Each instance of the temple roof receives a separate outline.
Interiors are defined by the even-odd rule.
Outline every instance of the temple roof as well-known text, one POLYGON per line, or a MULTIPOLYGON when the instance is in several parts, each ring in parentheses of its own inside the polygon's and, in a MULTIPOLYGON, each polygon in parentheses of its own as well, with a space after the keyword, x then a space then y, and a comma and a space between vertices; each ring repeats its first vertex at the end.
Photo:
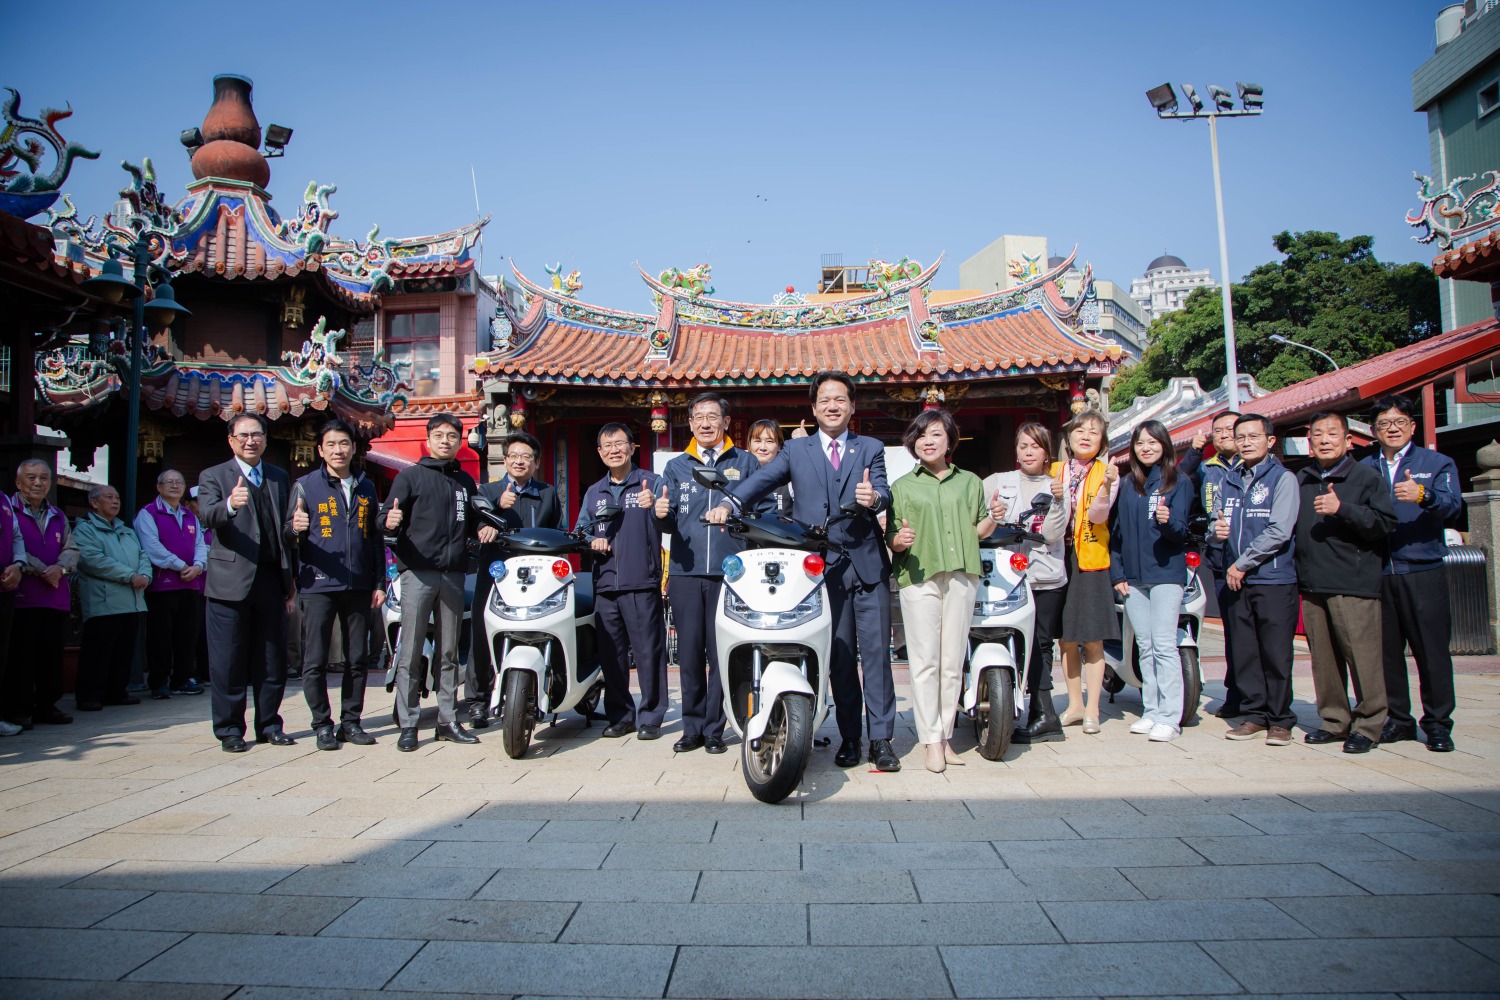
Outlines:
POLYGON ((1085 270, 1084 291, 1071 301, 1063 298, 1057 280, 1074 265, 1076 251, 1037 278, 1006 291, 929 304, 929 285, 942 261, 925 268, 911 261, 870 263, 879 287, 870 294, 816 303, 789 292, 764 305, 713 299, 708 266, 641 274, 657 311, 633 314, 577 302, 578 272, 562 279, 560 266, 547 267, 554 279, 550 288, 534 283, 512 264, 525 308, 502 304, 510 334, 503 347, 475 359, 474 371, 482 377, 633 386, 706 382, 744 385, 804 382, 820 370, 837 369, 871 380, 934 381, 1013 377, 1055 372, 1111 372, 1121 357, 1121 348, 1099 334, 1091 271, 1085 270))

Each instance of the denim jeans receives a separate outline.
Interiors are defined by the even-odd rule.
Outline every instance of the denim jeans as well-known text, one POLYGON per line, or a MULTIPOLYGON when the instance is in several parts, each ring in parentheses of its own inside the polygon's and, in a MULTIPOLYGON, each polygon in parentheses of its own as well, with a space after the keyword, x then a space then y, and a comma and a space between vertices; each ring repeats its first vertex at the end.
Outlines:
POLYGON ((1140 585, 1132 583, 1125 601, 1125 609, 1134 632, 1139 653, 1144 719, 1176 728, 1180 727, 1184 695, 1177 641, 1177 628, 1184 590, 1183 585, 1171 584, 1140 585))

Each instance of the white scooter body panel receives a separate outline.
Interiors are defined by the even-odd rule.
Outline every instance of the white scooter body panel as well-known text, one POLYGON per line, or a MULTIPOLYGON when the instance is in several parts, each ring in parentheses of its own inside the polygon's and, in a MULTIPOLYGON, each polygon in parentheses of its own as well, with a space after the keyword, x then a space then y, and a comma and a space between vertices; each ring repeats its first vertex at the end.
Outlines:
POLYGON ((760 709, 745 725, 744 739, 752 741, 760 738, 768 725, 772 708, 778 698, 788 694, 803 696, 812 699, 815 693, 806 678, 796 666, 782 661, 774 661, 762 669, 760 692, 760 709))
MULTIPOLYGON (((1035 624, 1035 602, 1024 572, 1015 570, 1010 563, 1012 550, 1007 548, 985 548, 981 550, 982 567, 969 633, 981 630, 1010 630, 1019 637, 1021 657, 1029 659, 1035 624)), ((961 703, 962 710, 969 714, 978 709, 978 681, 987 667, 1010 667, 1015 688, 1014 704, 1019 715, 1024 716, 1027 710, 1025 688, 1025 662, 1017 663, 1015 654, 1007 643, 987 641, 971 648, 961 703)))
MULTIPOLYGON (((1189 567, 1177 631, 1177 648, 1197 648, 1207 604, 1206 590, 1196 569, 1189 567)), ((1135 634, 1129 616, 1123 612, 1123 603, 1116 603, 1116 612, 1120 618, 1121 640, 1119 656, 1112 655, 1111 644, 1105 644, 1105 659, 1108 666, 1130 686, 1140 688, 1144 685, 1137 669, 1137 647, 1135 634)))
POLYGON ((564 557, 552 555, 518 555, 505 559, 507 575, 495 584, 483 613, 483 623, 497 675, 490 697, 492 711, 497 708, 505 686, 505 674, 511 670, 524 669, 536 674, 537 710, 542 715, 566 711, 577 705, 603 674, 597 665, 581 680, 577 680, 578 629, 593 625, 593 615, 577 616, 577 575, 572 571, 560 579, 553 574, 552 565, 564 557), (551 701, 546 676, 549 667, 541 649, 526 643, 507 643, 508 632, 544 633, 555 638, 565 660, 562 664, 552 664, 550 669, 561 670, 567 682, 564 694, 555 704, 551 701), (512 608, 534 608, 566 589, 566 594, 560 606, 536 618, 509 618, 501 616, 501 606, 512 608))
POLYGON ((748 549, 738 554, 745 568, 744 575, 732 584, 726 581, 725 586, 733 590, 757 611, 772 613, 786 612, 794 608, 823 584, 822 576, 810 577, 801 565, 807 553, 795 550, 779 549, 748 549), (766 568, 773 563, 779 568, 774 584, 767 583, 766 568), (752 590, 754 601, 750 600, 752 590))

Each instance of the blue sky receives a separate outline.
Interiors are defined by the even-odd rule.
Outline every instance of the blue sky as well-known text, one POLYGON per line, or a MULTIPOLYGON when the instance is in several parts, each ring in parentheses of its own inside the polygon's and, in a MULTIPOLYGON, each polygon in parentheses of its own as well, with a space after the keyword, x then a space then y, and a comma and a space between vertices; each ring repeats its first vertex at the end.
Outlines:
POLYGON ((1267 91, 1264 116, 1221 123, 1231 270, 1237 278, 1274 255, 1269 238, 1282 228, 1373 234, 1382 260, 1430 260, 1402 219, 1417 204, 1411 172, 1430 168, 1424 117, 1410 111, 1410 75, 1431 54, 1437 2, 1019 3, 820 3, 292 4, 266 0, 243 8, 145 2, 130 9, 97 7, 63 25, 39 3, 12 9, 9 37, 39 40, 9 47, 0 83, 21 90, 24 113, 72 101, 63 134, 105 154, 75 167, 68 188, 83 215, 106 212, 124 177, 117 161, 152 156, 164 190, 176 194, 192 178, 177 133, 202 121, 215 72, 240 72, 253 78, 258 118, 296 129, 286 157, 272 162, 272 204, 289 213, 310 179, 337 184, 338 233, 362 238, 374 221, 388 237, 442 232, 475 217, 472 165, 483 211, 495 213, 485 241, 485 270, 501 273, 511 257, 536 281, 551 261, 582 270, 584 299, 620 309, 650 309, 633 262, 653 271, 709 261, 720 297, 764 302, 787 285, 812 290, 821 253, 947 261, 934 286, 957 287, 958 263, 1003 233, 1047 235, 1055 252, 1076 244, 1099 276, 1127 284, 1163 249, 1219 274, 1206 124, 1157 121, 1143 95, 1154 84, 1259 82, 1267 91))

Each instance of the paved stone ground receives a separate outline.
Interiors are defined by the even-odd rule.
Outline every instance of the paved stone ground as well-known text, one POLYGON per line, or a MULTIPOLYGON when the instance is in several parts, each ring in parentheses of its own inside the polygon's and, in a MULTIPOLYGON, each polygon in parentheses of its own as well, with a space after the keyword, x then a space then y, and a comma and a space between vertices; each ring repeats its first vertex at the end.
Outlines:
MULTIPOLYGON (((527 761, 506 760, 491 729, 480 748, 424 743, 417 754, 396 753, 384 690, 373 686, 367 716, 382 745, 316 753, 301 697, 287 698, 288 727, 300 745, 224 756, 207 730, 207 697, 110 710, 0 743, 0 996, 166 999, 460 996, 703 997, 1500 996, 1500 675, 1459 676, 1458 753, 1438 756, 1411 742, 1356 758, 1331 749, 1224 742, 1225 723, 1208 717, 1170 746, 1127 734, 1140 702, 1129 690, 1108 708, 1102 734, 1015 750, 1000 764, 978 758, 969 732, 956 737, 968 764, 932 776, 912 753, 900 775, 838 770, 820 749, 799 795, 775 808, 749 798, 732 754, 672 756, 675 716, 661 742, 609 741, 575 723, 544 731, 527 761)), ((1312 723, 1310 681, 1297 679, 1298 712, 1312 723)), ((897 747, 911 750, 908 710, 897 747)))

